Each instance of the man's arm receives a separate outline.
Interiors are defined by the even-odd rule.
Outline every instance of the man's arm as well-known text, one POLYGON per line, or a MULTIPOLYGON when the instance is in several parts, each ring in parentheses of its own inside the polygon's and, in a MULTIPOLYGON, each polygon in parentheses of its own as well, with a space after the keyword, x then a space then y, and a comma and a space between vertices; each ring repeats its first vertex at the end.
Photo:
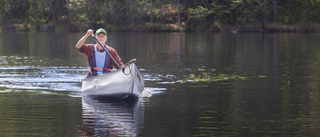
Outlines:
POLYGON ((87 33, 80 39, 76 45, 76 48, 78 49, 82 48, 81 47, 89 36, 93 34, 93 30, 92 29, 88 29, 87 33))
POLYGON ((115 68, 119 69, 117 65, 114 63, 118 63, 122 69, 124 66, 125 66, 121 60, 121 59, 117 53, 116 50, 111 47, 108 47, 108 51, 115 60, 117 62, 113 62, 115 67, 115 68))

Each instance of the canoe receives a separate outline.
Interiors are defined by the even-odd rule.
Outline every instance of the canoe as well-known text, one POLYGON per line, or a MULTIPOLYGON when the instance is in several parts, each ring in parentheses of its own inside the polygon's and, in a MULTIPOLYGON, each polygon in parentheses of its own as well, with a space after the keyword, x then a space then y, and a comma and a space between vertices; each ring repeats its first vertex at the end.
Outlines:
POLYGON ((140 69, 136 66, 135 61, 131 62, 130 62, 125 66, 124 71, 120 69, 117 70, 107 74, 104 74, 96 76, 88 77, 82 80, 82 92, 85 94, 83 95, 99 97, 115 98, 124 99, 129 97, 133 97, 135 98, 139 96, 140 94, 144 89, 144 77, 139 70, 140 69))

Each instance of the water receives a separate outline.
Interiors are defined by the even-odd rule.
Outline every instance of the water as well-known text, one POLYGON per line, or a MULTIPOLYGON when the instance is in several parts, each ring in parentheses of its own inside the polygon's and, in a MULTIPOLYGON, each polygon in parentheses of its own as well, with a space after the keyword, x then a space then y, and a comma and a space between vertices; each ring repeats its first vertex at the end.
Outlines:
MULTIPOLYGON (((115 48, 124 62, 136 57, 138 66, 145 77, 145 85, 151 92, 151 97, 140 98, 134 102, 99 100, 83 97, 81 91, 81 81, 86 75, 88 68, 86 57, 75 49, 75 44, 85 34, 81 33, 1 33, 0 38, 0 136, 151 136, 157 137, 170 136, 318 136, 320 129, 320 95, 319 91, 320 79, 320 49, 319 34, 282 34, 243 33, 239 34, 223 33, 109 33, 107 44, 115 48)), ((95 42, 92 38, 88 38, 87 43, 95 42)))

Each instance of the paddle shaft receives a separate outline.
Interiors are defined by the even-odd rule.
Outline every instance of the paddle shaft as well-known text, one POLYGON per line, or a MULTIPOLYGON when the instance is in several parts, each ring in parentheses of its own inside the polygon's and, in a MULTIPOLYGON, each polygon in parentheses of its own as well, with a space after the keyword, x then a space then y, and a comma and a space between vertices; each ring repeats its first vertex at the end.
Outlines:
POLYGON ((118 68, 122 68, 121 67, 118 63, 111 55, 107 50, 97 39, 94 35, 91 35, 95 38, 96 42, 100 43, 99 44, 106 52, 111 58, 118 67, 118 68))

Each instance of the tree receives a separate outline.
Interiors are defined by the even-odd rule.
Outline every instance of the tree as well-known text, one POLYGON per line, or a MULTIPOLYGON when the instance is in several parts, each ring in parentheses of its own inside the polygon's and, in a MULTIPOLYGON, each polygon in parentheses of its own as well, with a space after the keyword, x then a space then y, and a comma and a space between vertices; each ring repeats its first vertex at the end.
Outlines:
POLYGON ((140 27, 144 25, 148 25, 149 21, 152 25, 167 26, 161 24, 179 24, 186 23, 186 30, 204 30, 224 25, 235 26, 241 29, 248 30, 267 29, 267 23, 270 22, 285 24, 301 24, 316 23, 320 22, 320 18, 318 14, 320 11, 320 0, 254 0, 182 0, 173 1, 161 0, 85 0, 2 0, 0 3, 0 16, 1 26, 6 29, 16 28, 26 30, 32 29, 36 31, 42 31, 49 26, 56 27, 63 26, 67 29, 60 29, 63 30, 72 29, 73 27, 82 29, 115 26, 122 29, 130 29, 140 27))
POLYGON ((150 0, 150 23, 153 23, 153 2, 152 1, 154 0, 150 0))
POLYGON ((273 0, 273 12, 274 14, 273 15, 274 19, 273 17, 274 21, 273 19, 274 23, 277 23, 278 19, 278 13, 279 15, 278 10, 278 0, 273 0))
POLYGON ((178 24, 181 25, 181 15, 180 4, 180 0, 177 0, 178 16, 178 24))
POLYGON ((209 24, 207 24, 207 17, 214 12, 210 10, 201 6, 196 7, 198 8, 189 8, 187 11, 187 22, 186 20, 187 28, 185 28, 189 31, 203 31, 207 28, 209 24))
POLYGON ((291 20, 291 0, 289 0, 288 7, 288 19, 290 23, 291 20))
POLYGON ((33 2, 32 6, 33 4, 34 16, 35 22, 34 20, 35 31, 39 31, 40 29, 38 21, 38 13, 37 15, 38 12, 37 11, 38 7, 37 9, 37 5, 35 1, 36 0, 31 1, 33 2))

